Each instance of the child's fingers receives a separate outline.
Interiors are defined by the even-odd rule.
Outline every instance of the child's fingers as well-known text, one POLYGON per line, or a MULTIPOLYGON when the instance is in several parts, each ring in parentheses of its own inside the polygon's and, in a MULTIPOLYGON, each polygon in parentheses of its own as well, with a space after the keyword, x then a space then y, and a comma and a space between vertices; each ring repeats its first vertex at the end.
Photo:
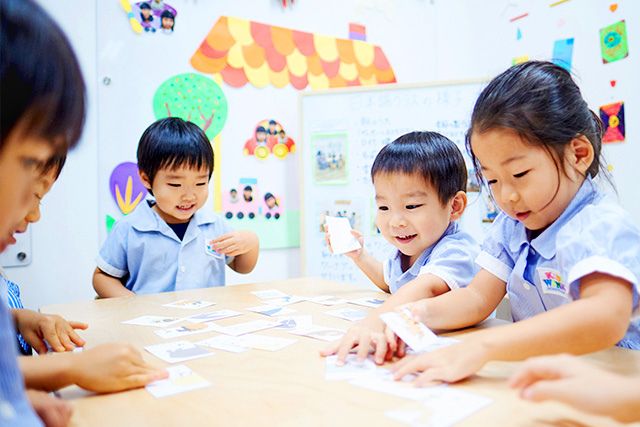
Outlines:
POLYGON ((379 335, 374 338, 375 345, 374 360, 376 364, 380 364, 384 363, 387 352, 388 347, 385 335, 379 335))
POLYGON ((419 357, 414 356, 405 358, 398 362, 392 367, 392 371, 394 375, 394 379, 398 380, 402 378, 406 375, 425 370, 428 366, 428 363, 425 367, 421 362, 419 357))
POLYGON ((386 327, 385 326, 384 334, 389 347, 392 352, 395 353, 397 349, 397 338, 396 336, 390 328, 386 327))
POLYGON ((229 233, 227 233, 217 237, 217 238, 211 240, 210 242, 214 244, 224 243, 226 241, 235 237, 235 233, 233 232, 229 233))
POLYGON ((427 370, 421 374, 414 380, 413 384, 418 387, 425 387, 438 385, 443 382, 443 378, 445 374, 441 369, 435 368, 427 370))
POLYGON ((76 347, 83 347, 86 343, 86 341, 75 332, 76 331, 72 329, 68 331, 67 331, 70 339, 76 347))
POLYGON ((336 353, 337 352, 340 345, 340 342, 335 342, 328 345, 328 346, 324 348, 319 351, 320 355, 324 357, 332 355, 336 353))
POLYGON ((68 321, 69 325, 74 329, 78 329, 85 330, 90 326, 87 323, 75 321, 68 321))
POLYGON ((23 337, 28 344, 39 354, 43 354, 47 353, 47 348, 46 344, 43 339, 33 332, 23 333, 23 337))
POLYGON ((400 358, 401 358, 405 357, 406 353, 406 343, 398 337, 397 340, 397 345, 396 356, 400 358))
POLYGON ((160 374, 155 370, 150 371, 146 371, 142 373, 138 373, 131 375, 126 378, 126 388, 130 389, 142 387, 154 381, 163 379, 168 378, 168 372, 164 371, 164 374, 160 374))
POLYGON ((358 342, 358 337, 352 334, 348 334, 343 337, 339 344, 339 347, 337 352, 337 356, 336 365, 340 366, 344 364, 347 356, 353 348, 358 342))
POLYGON ((371 339, 370 334, 364 334, 359 337, 358 342, 357 356, 356 357, 358 362, 363 362, 367 357, 370 351, 371 339))
POLYGON ((66 351, 71 351, 76 347, 72 342, 69 336, 69 331, 65 328, 63 327, 58 330, 58 334, 57 335, 61 343, 65 350, 66 351))
POLYGON ((524 388, 538 381, 548 379, 553 379, 561 377, 561 374, 558 369, 554 364, 548 364, 545 357, 542 359, 533 359, 527 362, 510 378, 508 383, 511 388, 524 388))
POLYGON ((43 337, 52 349, 56 352, 61 352, 65 351, 65 347, 60 341, 58 334, 58 331, 55 326, 54 322, 48 322, 42 325, 42 333, 43 337))
POLYGON ((561 381, 548 381, 540 381, 530 386, 523 389, 520 394, 523 399, 538 402, 549 400, 558 400, 566 403, 571 398, 571 394, 564 383, 561 381))

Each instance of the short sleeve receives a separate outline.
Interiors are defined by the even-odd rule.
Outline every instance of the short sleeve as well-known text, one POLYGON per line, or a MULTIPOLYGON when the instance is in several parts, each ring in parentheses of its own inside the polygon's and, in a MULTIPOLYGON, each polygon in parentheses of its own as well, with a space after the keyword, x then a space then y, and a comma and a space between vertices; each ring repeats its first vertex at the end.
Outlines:
POLYGON ((129 224, 123 221, 119 221, 113 227, 102 247, 96 260, 97 267, 108 275, 118 278, 122 278, 128 273, 127 268, 127 238, 130 228, 129 224))
POLYGON ((479 247, 470 235, 460 232, 453 235, 447 236, 441 240, 433 250, 427 263, 420 270, 419 274, 433 274, 446 282, 450 289, 458 288, 467 286, 471 281, 479 269, 474 261, 480 252, 479 247))
POLYGON ((633 285, 634 310, 638 304, 638 299, 640 272, 640 230, 633 222, 628 214, 616 205, 594 206, 588 207, 566 224, 557 236, 557 255, 559 264, 562 271, 567 272, 567 280, 570 293, 573 299, 578 299, 580 292, 580 279, 596 272, 613 276, 627 281, 633 285))
POLYGON ((508 243, 515 233, 515 228, 513 220, 501 212, 496 218, 491 226, 488 234, 482 244, 480 253, 476 259, 476 263, 483 269, 486 270, 501 280, 507 282, 515 263, 508 249, 508 243))

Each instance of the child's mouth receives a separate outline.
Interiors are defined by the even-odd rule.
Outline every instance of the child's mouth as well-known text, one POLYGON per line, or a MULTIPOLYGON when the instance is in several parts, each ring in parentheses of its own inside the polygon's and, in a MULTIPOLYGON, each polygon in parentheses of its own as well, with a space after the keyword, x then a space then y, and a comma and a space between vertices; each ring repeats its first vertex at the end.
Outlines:
POLYGON ((414 234, 410 235, 401 235, 395 236, 395 239, 399 242, 403 244, 406 244, 412 241, 417 235, 418 234, 414 234))
POLYGON ((185 212, 190 210, 196 205, 194 204, 189 204, 187 205, 178 205, 177 208, 180 211, 185 211, 185 212))
POLYGON ((521 222, 527 219, 531 212, 532 211, 528 211, 524 212, 516 213, 516 218, 521 222))

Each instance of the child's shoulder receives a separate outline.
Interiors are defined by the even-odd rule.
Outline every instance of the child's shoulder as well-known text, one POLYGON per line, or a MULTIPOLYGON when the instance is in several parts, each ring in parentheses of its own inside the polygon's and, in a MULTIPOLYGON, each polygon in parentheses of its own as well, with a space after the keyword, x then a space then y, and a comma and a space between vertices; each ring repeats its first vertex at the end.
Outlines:
POLYGON ((563 225, 561 232, 564 235, 568 234, 580 236, 580 238, 595 235, 602 239, 623 233, 640 237, 640 229, 633 219, 631 215, 625 210, 615 201, 608 197, 603 196, 594 202, 586 205, 563 225))

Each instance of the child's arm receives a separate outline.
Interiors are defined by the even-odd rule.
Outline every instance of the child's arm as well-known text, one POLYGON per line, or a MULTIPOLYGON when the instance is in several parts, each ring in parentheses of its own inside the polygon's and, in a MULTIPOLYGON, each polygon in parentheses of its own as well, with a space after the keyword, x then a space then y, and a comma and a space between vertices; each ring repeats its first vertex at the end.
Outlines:
POLYGON ((46 315, 31 310, 23 309, 13 309, 12 311, 14 322, 19 333, 23 336, 24 340, 40 354, 47 353, 47 342, 53 351, 58 352, 71 351, 77 346, 82 347, 86 343, 75 331, 75 329, 87 329, 88 325, 81 322, 67 321, 63 318, 57 315, 46 315))
POLYGON ((53 396, 48 393, 36 390, 30 390, 26 390, 26 395, 32 407, 45 426, 50 427, 67 426, 70 421, 73 410, 73 406, 64 400, 53 396))
MULTIPOLYGON (((359 241, 361 248, 356 250, 344 253, 344 255, 352 259, 358 268, 382 291, 388 293, 390 292, 388 284, 384 280, 383 264, 365 251, 364 246, 363 234, 356 230, 351 230, 354 237, 359 241)), ((330 252, 333 253, 328 232, 325 225, 325 240, 330 252)))
POLYGON ((47 391, 53 391, 69 385, 74 384, 87 390, 104 393, 124 390, 141 387, 153 381, 165 378, 169 375, 165 370, 152 367, 145 362, 138 350, 129 344, 105 344, 77 353, 63 353, 38 357, 31 357, 25 356, 18 359, 25 381, 26 387, 47 391))
POLYGON ((234 271, 244 274, 249 273, 253 270, 257 262, 259 251, 259 240, 256 234, 250 231, 244 230, 239 230, 230 232, 220 236, 212 241, 214 250, 219 253, 228 256, 233 256, 234 258, 229 265, 234 271))
POLYGON ((566 355, 539 357, 528 360, 510 379, 510 387, 521 389, 520 394, 522 398, 533 401, 557 400, 571 405, 581 410, 613 417, 619 421, 626 422, 640 421, 640 392, 640 377, 627 378, 598 368, 577 357, 566 355))
MULTIPOLYGON (((399 378, 411 372, 424 372, 417 380, 417 384, 427 384, 436 381, 454 382, 471 375, 481 368, 487 361, 494 360, 512 361, 524 359, 533 356, 566 352, 580 354, 596 351, 612 346, 624 337, 631 317, 633 296, 630 283, 622 279, 600 273, 593 273, 581 279, 580 299, 522 321, 500 327, 487 329, 473 334, 461 343, 437 351, 406 359, 398 363, 394 368, 396 377, 399 378)), ((438 313, 443 313, 442 305, 436 310, 430 311, 431 306, 424 304, 426 310, 421 315, 426 316, 428 325, 441 323, 436 317, 438 313)), ((450 309, 458 313, 459 309, 451 304, 450 309)), ((439 298, 447 298, 448 294, 439 298)))
POLYGON ((98 268, 96 268, 93 275, 93 285, 94 289, 100 298, 134 296, 135 293, 127 289, 118 278, 108 275, 98 268))
POLYGON ((343 363, 351 349, 357 346, 358 350, 357 356, 359 360, 364 360, 369 352, 370 346, 374 347, 374 359, 376 363, 382 364, 388 356, 394 354, 397 349, 396 340, 385 337, 385 325, 380 318, 380 314, 392 310, 396 307, 406 303, 432 297, 443 294, 449 290, 447 283, 439 277, 432 274, 422 274, 400 288, 397 292, 392 295, 379 307, 370 311, 366 318, 350 328, 340 341, 332 344, 319 352, 323 356, 337 354, 338 363, 343 363))

